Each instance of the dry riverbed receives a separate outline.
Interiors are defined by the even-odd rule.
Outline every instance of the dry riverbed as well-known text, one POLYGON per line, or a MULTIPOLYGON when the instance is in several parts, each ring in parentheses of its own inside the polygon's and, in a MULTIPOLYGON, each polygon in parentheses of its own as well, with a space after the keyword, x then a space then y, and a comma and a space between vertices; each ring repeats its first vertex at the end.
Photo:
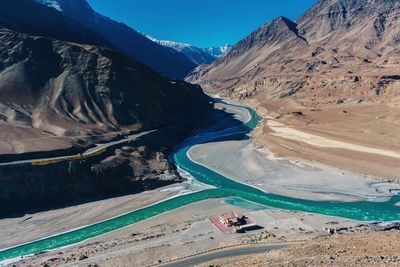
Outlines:
MULTIPOLYGON (((392 195, 391 189, 400 189, 400 184, 387 182, 380 182, 374 177, 342 170, 317 162, 304 160, 300 161, 278 158, 266 148, 255 144, 249 139, 206 143, 194 146, 189 152, 191 159, 202 165, 236 181, 260 188, 267 192, 303 199, 341 201, 357 201, 366 200, 383 201, 392 195)), ((236 114, 236 119, 246 122, 249 115, 243 114, 245 109, 222 105, 229 112, 236 114)), ((276 127, 276 132, 272 132, 276 136, 278 130, 291 133, 291 138, 296 132, 291 128, 276 127)), ((306 139, 317 143, 319 139, 310 137, 306 139)), ((390 153, 385 150, 376 150, 383 153, 390 153)), ((359 149, 364 147, 353 145, 359 149)), ((277 125, 275 121, 270 123, 277 125)))

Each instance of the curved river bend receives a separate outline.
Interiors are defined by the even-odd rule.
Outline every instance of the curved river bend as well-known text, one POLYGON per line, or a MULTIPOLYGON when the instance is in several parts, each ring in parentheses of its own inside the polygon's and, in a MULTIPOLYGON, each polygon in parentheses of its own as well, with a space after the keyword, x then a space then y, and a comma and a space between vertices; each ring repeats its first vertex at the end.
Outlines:
MULTIPOLYGON (((395 196, 386 202, 336 202, 304 200, 266 193, 256 188, 236 182, 192 161, 188 156, 188 152, 194 145, 212 141, 227 140, 235 138, 242 138, 257 126, 261 120, 254 110, 246 108, 251 116, 250 120, 239 126, 214 132, 203 133, 188 139, 176 149, 172 156, 174 163, 183 170, 189 173, 198 181, 216 188, 176 197, 120 216, 78 229, 0 251, 0 261, 50 250, 74 244, 121 228, 198 201, 215 198, 237 197, 260 204, 281 209, 301 211, 335 216, 362 221, 393 221, 400 220, 400 196, 395 196)), ((238 106, 224 102, 229 105, 238 106)))

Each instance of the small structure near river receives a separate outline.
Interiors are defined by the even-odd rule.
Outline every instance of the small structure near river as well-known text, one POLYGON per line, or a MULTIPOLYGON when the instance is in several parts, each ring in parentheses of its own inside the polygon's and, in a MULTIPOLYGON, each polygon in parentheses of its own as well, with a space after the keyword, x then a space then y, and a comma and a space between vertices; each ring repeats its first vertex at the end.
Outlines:
POLYGON ((210 221, 219 229, 223 232, 226 233, 238 233, 245 232, 249 230, 251 230, 263 228, 252 222, 244 215, 240 215, 233 213, 225 213, 218 216, 219 217, 210 218, 210 221))

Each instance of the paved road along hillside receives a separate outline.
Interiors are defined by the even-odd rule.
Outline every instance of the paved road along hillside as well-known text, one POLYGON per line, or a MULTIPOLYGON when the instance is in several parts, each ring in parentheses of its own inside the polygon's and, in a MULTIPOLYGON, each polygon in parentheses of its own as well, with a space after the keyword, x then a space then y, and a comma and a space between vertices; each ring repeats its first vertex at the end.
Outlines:
POLYGON ((148 134, 158 130, 152 130, 150 131, 143 132, 136 134, 127 136, 123 139, 107 143, 102 144, 98 144, 94 147, 89 149, 83 153, 74 155, 58 157, 50 158, 33 159, 27 160, 8 162, 4 163, 0 163, 0 167, 3 166, 26 165, 36 165, 38 166, 52 164, 65 161, 80 160, 91 157, 96 156, 106 151, 110 147, 120 144, 129 142, 134 140, 140 137, 148 134))
POLYGON ((207 253, 187 258, 182 260, 160 265, 160 266, 165 267, 183 267, 194 266, 200 264, 217 259, 230 257, 243 256, 255 254, 265 253, 269 251, 283 248, 287 246, 286 244, 270 244, 266 245, 256 246, 242 247, 238 247, 207 253))

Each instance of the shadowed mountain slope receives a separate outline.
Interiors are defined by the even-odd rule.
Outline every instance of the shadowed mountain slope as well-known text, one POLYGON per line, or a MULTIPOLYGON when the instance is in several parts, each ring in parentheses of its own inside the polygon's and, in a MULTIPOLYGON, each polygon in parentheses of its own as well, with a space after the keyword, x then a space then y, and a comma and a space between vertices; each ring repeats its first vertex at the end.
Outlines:
POLYGON ((0 25, 14 31, 40 36, 44 36, 56 39, 73 42, 101 46, 112 47, 112 45, 104 38, 101 35, 77 22, 66 17, 61 13, 54 9, 40 4, 32 0, 2 0, 0 3, 0 25))
POLYGON ((76 22, 100 35, 110 43, 112 47, 143 63, 161 74, 168 77, 178 79, 183 79, 196 65, 185 55, 171 48, 165 47, 149 40, 141 34, 128 26, 122 23, 117 22, 100 14, 93 10, 85 0, 76 0, 72 1, 66 0, 56 0, 52 1, 46 0, 29 0, 35 1, 49 7, 63 15, 67 18, 76 22))

